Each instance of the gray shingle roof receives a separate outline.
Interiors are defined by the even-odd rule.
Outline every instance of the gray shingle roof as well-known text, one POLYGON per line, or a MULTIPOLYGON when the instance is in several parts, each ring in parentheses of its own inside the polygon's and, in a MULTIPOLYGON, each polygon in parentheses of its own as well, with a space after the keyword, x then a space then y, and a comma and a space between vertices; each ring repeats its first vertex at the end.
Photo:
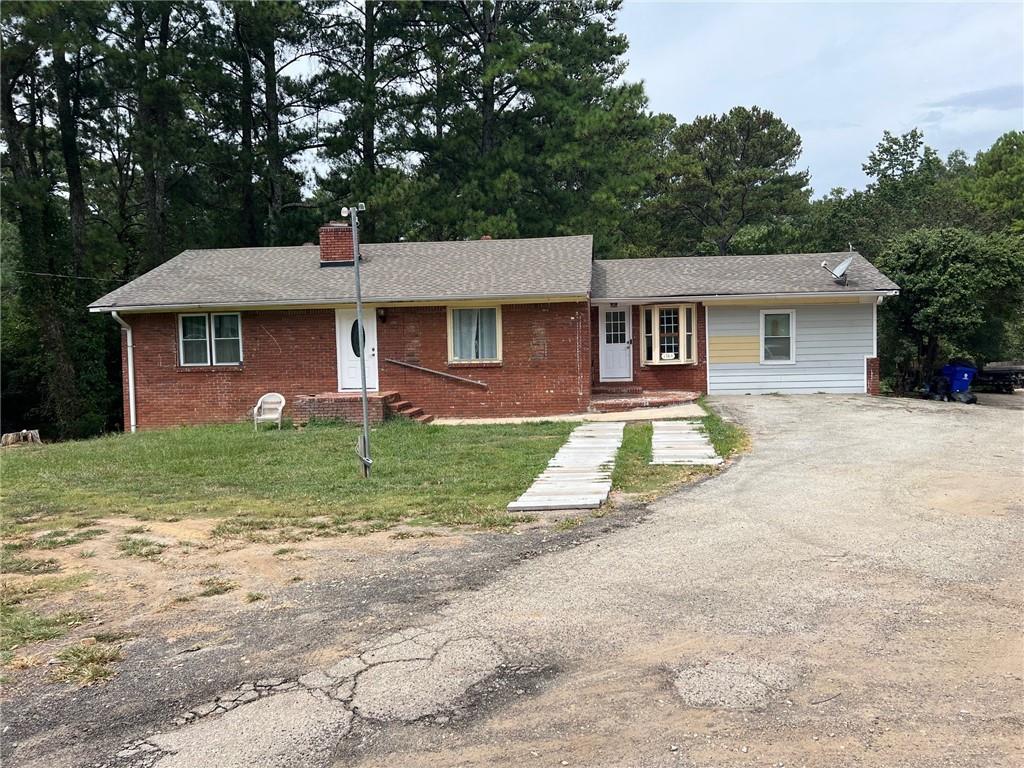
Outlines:
POLYGON ((886 277, 861 255, 854 252, 854 260, 847 273, 848 285, 838 285, 827 271, 820 267, 823 260, 833 269, 851 253, 846 252, 807 254, 745 255, 605 260, 595 261, 593 267, 592 298, 695 297, 703 296, 835 292, 894 291, 899 287, 886 277))
MULTIPOLYGON (((523 239, 367 244, 362 246, 361 278, 364 301, 375 302, 542 296, 588 296, 591 282, 592 236, 578 236, 523 239)), ((354 302, 354 269, 344 266, 320 268, 318 246, 189 250, 90 304, 91 309, 148 308, 191 306, 322 304, 354 302)))

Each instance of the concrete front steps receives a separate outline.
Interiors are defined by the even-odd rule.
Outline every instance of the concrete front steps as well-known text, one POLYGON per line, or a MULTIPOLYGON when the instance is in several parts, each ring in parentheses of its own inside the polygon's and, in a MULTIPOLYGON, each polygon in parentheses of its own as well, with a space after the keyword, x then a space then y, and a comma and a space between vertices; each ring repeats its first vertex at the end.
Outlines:
POLYGON ((588 411, 600 413, 619 412, 645 408, 652 408, 685 404, 697 401, 700 396, 699 392, 672 390, 644 391, 635 387, 615 389, 594 386, 588 411))

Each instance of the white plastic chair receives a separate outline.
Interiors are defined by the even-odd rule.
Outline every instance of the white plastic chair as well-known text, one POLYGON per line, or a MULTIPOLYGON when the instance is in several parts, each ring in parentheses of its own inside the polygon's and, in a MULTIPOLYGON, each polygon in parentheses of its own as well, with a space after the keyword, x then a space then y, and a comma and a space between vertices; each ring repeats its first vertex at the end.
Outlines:
POLYGON ((286 401, 284 397, 278 393, 267 393, 260 398, 253 410, 254 430, 258 430, 259 423, 271 422, 275 422, 280 430, 282 417, 286 401))

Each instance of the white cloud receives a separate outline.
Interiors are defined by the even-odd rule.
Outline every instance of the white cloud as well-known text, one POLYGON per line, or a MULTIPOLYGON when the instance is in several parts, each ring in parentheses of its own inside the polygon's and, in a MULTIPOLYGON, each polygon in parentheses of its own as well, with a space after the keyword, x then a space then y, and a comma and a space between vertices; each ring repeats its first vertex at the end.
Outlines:
POLYGON ((944 154, 959 146, 971 153, 991 143, 1002 132, 1024 126, 1021 107, 998 108, 991 101, 1021 81, 1024 64, 1024 4, 713 4, 627 3, 620 16, 620 27, 631 39, 629 79, 645 79, 653 110, 670 112, 680 120, 753 103, 773 110, 802 134, 805 148, 802 164, 811 168, 815 189, 821 194, 833 186, 857 187, 867 182, 859 167, 886 129, 899 133, 918 125, 926 131, 926 140, 944 154))

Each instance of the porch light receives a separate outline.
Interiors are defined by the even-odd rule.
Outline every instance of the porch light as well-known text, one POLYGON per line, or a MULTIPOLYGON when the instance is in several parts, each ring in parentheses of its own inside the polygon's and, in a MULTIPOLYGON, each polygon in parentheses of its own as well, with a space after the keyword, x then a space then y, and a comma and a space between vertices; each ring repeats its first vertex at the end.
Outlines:
POLYGON ((386 310, 382 307, 378 307, 376 310, 376 314, 377 318, 382 324, 386 322, 386 310))

